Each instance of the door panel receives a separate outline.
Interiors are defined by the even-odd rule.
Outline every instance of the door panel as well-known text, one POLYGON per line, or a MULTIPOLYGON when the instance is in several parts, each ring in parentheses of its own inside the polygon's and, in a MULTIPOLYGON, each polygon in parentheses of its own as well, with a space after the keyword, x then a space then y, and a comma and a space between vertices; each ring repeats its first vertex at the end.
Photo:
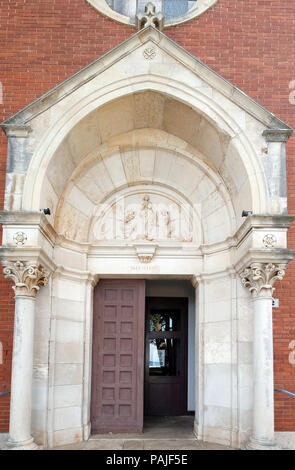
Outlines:
POLYGON ((142 432, 143 426, 144 343, 145 291, 145 280, 101 280, 95 290, 94 294, 93 345, 92 378, 92 391, 91 414, 92 432, 97 434, 111 432, 115 433, 126 432, 142 432))
POLYGON ((173 416, 186 414, 187 408, 187 320, 188 302, 186 298, 151 298, 146 298, 146 339, 145 362, 145 414, 152 416, 173 416))

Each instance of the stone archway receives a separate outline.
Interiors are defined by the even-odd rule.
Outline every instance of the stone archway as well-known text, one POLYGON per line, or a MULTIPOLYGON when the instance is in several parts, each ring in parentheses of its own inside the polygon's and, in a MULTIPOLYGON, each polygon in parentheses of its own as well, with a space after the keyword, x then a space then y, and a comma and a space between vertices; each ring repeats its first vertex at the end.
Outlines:
MULTIPOLYGON (((271 305, 272 287, 276 279, 282 279, 284 268, 294 253, 286 248, 286 233, 292 219, 286 212, 284 152, 290 128, 155 29, 146 28, 2 125, 10 138, 6 194, 6 209, 0 216, 4 227, 1 259, 7 276, 15 280, 17 297, 19 284, 30 287, 26 292, 32 318, 35 293, 44 282, 39 275, 45 267, 53 273, 49 285, 37 295, 37 309, 34 368, 33 432, 37 442, 50 446, 88 438, 90 431, 90 398, 93 289, 99 278, 132 277, 144 279, 173 278, 191 279, 196 289, 198 327, 197 332, 197 361, 198 386, 196 392, 197 412, 195 420, 195 432, 199 438, 239 447, 253 435, 252 446, 273 446, 273 403, 259 398, 272 395, 273 379, 270 367, 264 367, 266 357, 272 357, 271 305), (253 306, 249 294, 240 283, 240 275, 254 298, 253 306), (264 319, 256 324, 253 337, 253 314, 264 319), (246 220, 242 219, 242 209, 254 212, 246 220), (117 220, 117 207, 123 200, 125 205, 117 220), (50 207, 51 215, 46 217, 38 211, 50 207), (253 342, 256 350, 254 364, 250 359, 253 342), (255 397, 254 402, 243 400, 243 395, 255 397), (116 231, 109 230, 118 222, 116 231), (259 419, 262 409, 265 420, 259 419), (255 380, 251 379, 254 368, 255 380)), ((11 445, 16 447, 32 446, 30 413, 26 413, 25 425, 20 428, 11 426, 11 445)), ((22 290, 17 301, 19 316, 26 309, 22 290)), ((26 381, 27 403, 32 404, 30 381, 26 381)), ((13 403, 13 423, 19 419, 19 410, 13 403)), ((21 355, 30 355, 32 368, 32 343, 21 355)), ((17 369, 20 359, 16 349, 14 361, 17 369)), ((33 333, 31 321, 29 336, 33 333)))

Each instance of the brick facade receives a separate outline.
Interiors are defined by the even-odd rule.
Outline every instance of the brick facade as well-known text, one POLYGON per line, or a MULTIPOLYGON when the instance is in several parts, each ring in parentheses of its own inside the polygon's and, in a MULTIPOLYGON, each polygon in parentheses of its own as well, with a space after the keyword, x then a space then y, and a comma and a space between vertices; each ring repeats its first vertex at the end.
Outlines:
MULTIPOLYGON (((20 109, 118 44, 136 31, 130 27, 119 24, 102 16, 84 0, 58 0, 54 2, 47 0, 0 0, 0 80, 3 86, 3 102, 0 106, 0 117, 1 121, 20 109)), ((164 30, 167 35, 293 127, 295 127, 295 106, 289 103, 289 82, 295 79, 295 3, 288 0, 220 0, 217 4, 200 17, 185 24, 164 30)), ((295 393, 295 367, 289 363, 289 345, 295 336, 295 261, 288 268, 286 277, 281 287, 277 285, 276 296, 280 298, 280 308, 274 311, 275 385, 295 393)), ((4 362, 0 369, 0 391, 9 390, 13 324, 13 293, 9 283, 0 277, 0 340, 3 344, 4 362)), ((295 400, 276 393, 276 430, 295 431, 295 400)), ((295 213, 295 139, 293 135, 288 144, 288 183, 289 213, 295 213)), ((0 207, 3 207, 6 151, 6 137, 1 131, 0 142, 0 207)), ((0 432, 8 431, 9 397, 0 399, 0 432)), ((289 247, 295 247, 295 227, 289 234, 289 247)))

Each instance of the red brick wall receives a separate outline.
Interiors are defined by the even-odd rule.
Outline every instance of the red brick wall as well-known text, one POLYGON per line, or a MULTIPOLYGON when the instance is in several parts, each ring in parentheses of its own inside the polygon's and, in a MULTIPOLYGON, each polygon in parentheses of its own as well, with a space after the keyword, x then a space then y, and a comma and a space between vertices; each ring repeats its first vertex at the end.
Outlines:
MULTIPOLYGON (((100 15, 84 0, 0 0, 0 79, 4 88, 4 104, 0 106, 1 120, 20 109, 134 33, 134 29, 116 23, 100 15)), ((165 30, 166 34, 285 121, 295 128, 295 106, 289 103, 289 82, 295 79, 295 3, 288 0, 220 0, 215 6, 199 18, 182 25, 165 30)), ((280 309, 274 312, 275 375, 276 386, 295 392, 295 367, 290 365, 288 359, 288 345, 295 337, 295 283, 295 262, 288 269, 287 275, 282 287, 277 287, 276 295, 280 297, 280 309)), ((13 310, 12 291, 1 277, 0 282, 0 341, 4 342, 5 363, 0 372, 0 391, 10 388, 10 369, 13 310)), ((276 429, 295 431, 295 400, 276 394, 276 429)), ((295 136, 288 143, 288 181, 289 213, 295 212, 295 136)), ((5 170, 6 138, 2 133, 0 143, 0 205, 2 208, 5 170)), ((8 402, 0 397, 0 431, 7 431, 8 415, 8 402)), ((295 229, 289 235, 290 246, 295 247, 295 229)))

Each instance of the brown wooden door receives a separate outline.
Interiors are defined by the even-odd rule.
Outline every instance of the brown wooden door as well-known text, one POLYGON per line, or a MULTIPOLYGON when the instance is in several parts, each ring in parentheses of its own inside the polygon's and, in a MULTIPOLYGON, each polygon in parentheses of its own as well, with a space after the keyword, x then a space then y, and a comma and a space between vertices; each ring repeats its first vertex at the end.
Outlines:
POLYGON ((145 414, 148 416, 171 416, 182 415, 187 412, 187 322, 188 302, 186 298, 146 298, 146 340, 145 363, 145 414))
POLYGON ((115 433, 126 432, 143 432, 143 398, 144 376, 144 328, 145 306, 145 280, 101 280, 95 290, 94 295, 93 353, 92 370, 92 400, 91 411, 92 433, 98 434, 111 432, 115 433))

